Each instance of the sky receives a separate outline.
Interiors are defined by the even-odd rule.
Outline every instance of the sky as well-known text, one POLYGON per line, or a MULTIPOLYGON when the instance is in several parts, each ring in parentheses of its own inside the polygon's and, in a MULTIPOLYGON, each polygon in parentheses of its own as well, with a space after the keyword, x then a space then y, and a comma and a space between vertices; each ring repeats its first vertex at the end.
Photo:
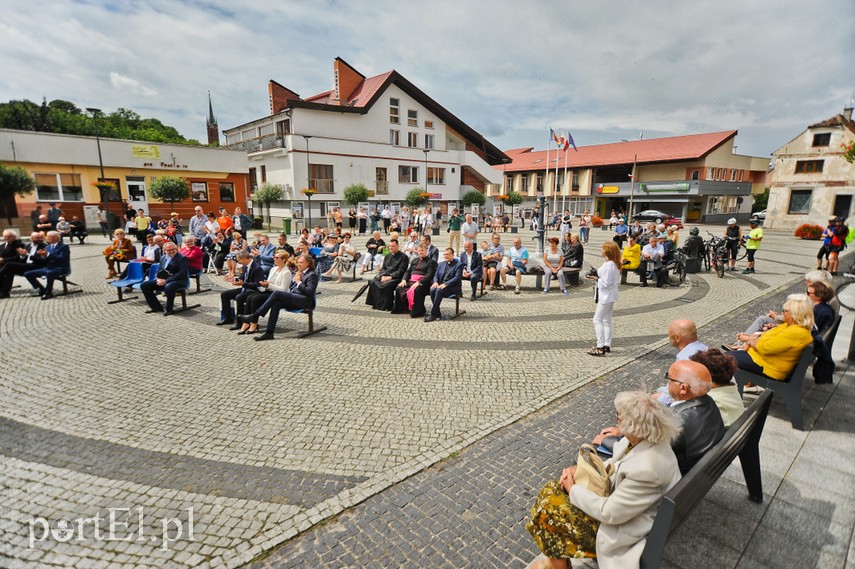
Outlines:
POLYGON ((570 131, 578 146, 638 139, 738 129, 736 153, 766 157, 811 125, 841 112, 855 94, 855 6, 851 0, 720 0, 702 3, 671 0, 540 1, 524 0, 433 0, 429 2, 246 0, 5 0, 0 35, 0 101, 67 99, 81 108, 98 107, 108 113, 122 106, 175 127, 186 137, 204 141, 208 91, 221 130, 268 115, 267 83, 271 78, 305 97, 331 89, 333 59, 339 56, 367 77, 394 69, 501 149, 526 147, 545 148, 549 127, 570 131))

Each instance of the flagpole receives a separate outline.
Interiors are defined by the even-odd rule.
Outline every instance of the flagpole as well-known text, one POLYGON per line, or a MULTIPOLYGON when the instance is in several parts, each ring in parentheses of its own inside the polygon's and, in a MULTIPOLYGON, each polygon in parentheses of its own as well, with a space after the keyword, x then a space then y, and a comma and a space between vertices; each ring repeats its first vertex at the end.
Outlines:
MULTIPOLYGON (((567 174, 569 147, 564 150, 565 157, 564 174, 564 182, 565 186, 569 189, 572 185, 572 179, 570 184, 568 185, 567 174)), ((567 206, 566 202, 567 198, 567 189, 563 193, 562 208, 562 212, 567 210, 567 206)))
MULTIPOLYGON (((553 195, 553 215, 557 209, 557 177, 559 165, 560 145, 557 145, 558 147, 556 151, 556 161, 555 174, 553 180, 553 187, 552 191, 553 195)), ((559 136, 560 139, 560 133, 559 136)))
POLYGON ((634 214, 633 207, 634 195, 634 191, 636 176, 637 156, 637 152, 634 156, 633 168, 631 178, 631 190, 629 203, 628 220, 632 220, 634 214))

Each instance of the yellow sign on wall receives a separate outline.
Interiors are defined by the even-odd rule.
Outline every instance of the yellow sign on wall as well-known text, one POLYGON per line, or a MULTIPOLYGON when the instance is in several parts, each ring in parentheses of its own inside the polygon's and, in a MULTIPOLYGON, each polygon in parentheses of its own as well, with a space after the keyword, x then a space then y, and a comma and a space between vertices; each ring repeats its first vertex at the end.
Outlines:
POLYGON ((159 147, 155 145, 132 145, 132 153, 133 157, 138 158, 147 158, 160 159, 160 154, 159 147))

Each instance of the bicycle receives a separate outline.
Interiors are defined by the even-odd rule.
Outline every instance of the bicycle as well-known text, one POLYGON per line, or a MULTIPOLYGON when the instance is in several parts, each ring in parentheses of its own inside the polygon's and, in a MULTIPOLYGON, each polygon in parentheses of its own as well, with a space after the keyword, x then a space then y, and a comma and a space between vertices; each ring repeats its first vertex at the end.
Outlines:
POLYGON ((719 278, 723 278, 728 258, 729 253, 724 239, 715 236, 708 232, 710 236, 709 241, 705 242, 704 261, 705 268, 708 272, 713 268, 719 278))
POLYGON ((678 286, 686 281, 686 264, 687 256, 682 248, 675 248, 669 261, 665 264, 661 270, 665 271, 667 283, 671 286, 678 286))

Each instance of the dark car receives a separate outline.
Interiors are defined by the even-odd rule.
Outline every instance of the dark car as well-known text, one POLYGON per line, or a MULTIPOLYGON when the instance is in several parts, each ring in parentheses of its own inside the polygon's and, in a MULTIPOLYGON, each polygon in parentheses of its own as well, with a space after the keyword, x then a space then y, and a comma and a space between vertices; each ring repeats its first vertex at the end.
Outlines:
MULTIPOLYGON (((655 210, 645 210, 636 214, 633 218, 633 220, 637 220, 641 222, 653 222, 657 224, 664 223, 668 224, 669 220, 676 219, 671 215, 661 211, 655 210)), ((681 220, 677 218, 678 223, 681 220)))

